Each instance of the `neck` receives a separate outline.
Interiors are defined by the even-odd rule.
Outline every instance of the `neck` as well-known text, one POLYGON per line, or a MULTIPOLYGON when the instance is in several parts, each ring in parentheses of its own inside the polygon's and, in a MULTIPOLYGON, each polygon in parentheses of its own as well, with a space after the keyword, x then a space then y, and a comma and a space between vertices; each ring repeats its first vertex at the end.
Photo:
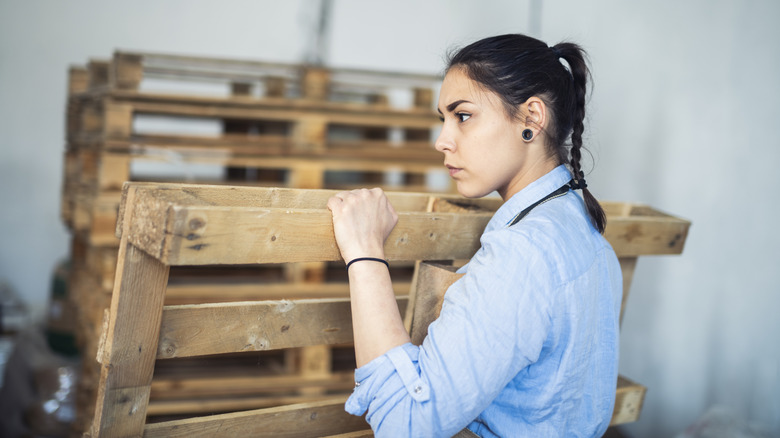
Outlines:
POLYGON ((506 186, 498 190, 498 192, 504 202, 533 182, 555 169, 559 164, 556 160, 551 157, 545 157, 531 163, 523 168, 506 186))

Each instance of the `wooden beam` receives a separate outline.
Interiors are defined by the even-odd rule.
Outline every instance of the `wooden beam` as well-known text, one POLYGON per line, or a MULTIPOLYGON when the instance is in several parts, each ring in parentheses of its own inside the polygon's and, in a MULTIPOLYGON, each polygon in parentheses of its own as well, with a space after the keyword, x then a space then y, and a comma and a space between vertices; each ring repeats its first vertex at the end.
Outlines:
POLYGON ((336 102, 323 100, 266 98, 248 99, 241 97, 227 97, 223 98, 145 93, 130 91, 115 90, 108 93, 92 94, 86 93, 83 98, 94 98, 100 96, 105 96, 118 103, 127 104, 133 108, 134 113, 183 116, 292 121, 312 116, 322 116, 329 123, 363 126, 396 126, 406 128, 431 128, 440 123, 438 116, 432 109, 413 108, 401 110, 386 106, 365 105, 360 103, 336 102))
POLYGON ((654 210, 649 210, 642 205, 632 210, 630 215, 626 216, 608 217, 606 230, 604 234, 619 257, 646 255, 662 255, 681 254, 686 240, 690 222, 669 216, 652 214, 650 212, 659 213, 654 210))
MULTIPOLYGON (((303 200, 306 205, 323 206, 335 191, 285 191, 253 188, 205 189, 201 186, 180 186, 180 190, 167 190, 164 185, 132 185, 140 191, 133 204, 123 203, 123 208, 130 209, 131 222, 128 239, 167 265, 241 264, 315 261, 338 261, 340 257, 333 235, 330 212, 325 208, 315 210, 294 208, 303 200), (279 205, 277 194, 293 201, 286 208, 262 207, 262 195, 270 199, 270 205, 279 205), (259 207, 239 207, 239 205, 256 205, 259 207)), ((469 258, 479 246, 479 235, 492 214, 488 212, 468 214, 401 212, 398 224, 386 242, 386 254, 389 260, 403 260, 469 258)), ((395 199, 427 203, 427 195, 392 195, 391 202, 395 199)))
MULTIPOLYGON (((170 306, 164 307, 159 335, 157 358, 162 359, 203 355, 293 348, 315 345, 332 345, 352 342, 352 324, 349 298, 313 300, 290 300, 170 306)), ((406 297, 400 297, 399 307, 404 313, 406 305, 406 297)))
POLYGON ((117 276, 113 293, 107 329, 104 333, 105 341, 98 353, 101 364, 101 375, 92 432, 92 436, 126 436, 139 435, 144 425, 159 335, 163 299, 169 271, 167 267, 123 239, 120 248, 117 276))
POLYGON ((82 93, 87 91, 89 87, 89 75, 88 71, 85 67, 75 66, 70 66, 68 73, 68 94, 71 95, 82 93))
POLYGON ((420 346, 427 335, 427 328, 439 315, 443 303, 444 295, 448 287, 464 275, 456 274, 456 267, 429 263, 420 263, 415 271, 415 276, 410 293, 409 302, 414 304, 407 307, 405 325, 409 331, 412 343, 420 346))
MULTIPOLYGON (((156 185, 138 185, 139 197, 131 206, 133 221, 128 239, 133 243, 168 265, 241 264, 341 260, 333 237, 330 212, 325 208, 325 204, 334 191, 269 189, 246 187, 226 187, 160 184, 156 185)), ((468 259, 478 248, 481 233, 493 213, 483 210, 473 213, 423 213, 398 208, 400 220, 386 242, 386 254, 389 260, 427 260, 468 259)), ((609 217, 606 235, 619 257, 649 254, 677 254, 681 252, 690 223, 667 215, 649 215, 635 208, 629 216, 609 217)), ((391 204, 426 203, 431 196, 416 194, 391 194, 391 204)), ((479 208, 488 202, 453 198, 452 202, 479 208)))
POLYGON ((143 71, 142 56, 119 52, 115 52, 113 58, 110 68, 110 84, 112 88, 126 90, 138 90, 143 77, 143 71))
MULTIPOLYGON (((273 395, 234 397, 192 398, 177 400, 151 400, 147 412, 147 417, 176 415, 181 416, 211 415, 221 413, 252 410, 327 400, 331 400, 336 394, 332 393, 323 395, 273 395)), ((347 394, 351 391, 342 391, 337 394, 347 394)))
MULTIPOLYGON (((319 283, 246 283, 232 284, 228 283, 204 284, 172 284, 167 287, 165 302, 168 305, 197 304, 208 302, 225 302, 271 300, 288 299, 292 300, 334 298, 345 298, 349 296, 349 287, 347 282, 319 283)), ((410 287, 410 282, 394 281, 393 286, 396 296, 408 295, 410 287)))
POLYGON ((615 406, 610 424, 612 426, 637 421, 639 418, 647 388, 622 376, 618 376, 615 406))
POLYGON ((345 397, 323 401, 265 409, 166 422, 146 425, 143 436, 148 438, 159 437, 171 438, 180 437, 205 437, 214 438, 242 436, 284 438, 294 438, 319 437, 347 432, 365 430, 368 426, 363 418, 350 415, 344 411, 345 397))
POLYGON ((351 370, 347 372, 332 372, 328 376, 312 377, 305 377, 297 375, 280 375, 205 377, 182 377, 179 372, 175 377, 155 378, 152 383, 151 399, 156 400, 183 399, 197 399, 207 397, 223 397, 227 396, 236 397, 264 394, 281 394, 292 393, 303 387, 310 386, 315 386, 338 391, 351 390, 354 386, 354 374, 351 370))

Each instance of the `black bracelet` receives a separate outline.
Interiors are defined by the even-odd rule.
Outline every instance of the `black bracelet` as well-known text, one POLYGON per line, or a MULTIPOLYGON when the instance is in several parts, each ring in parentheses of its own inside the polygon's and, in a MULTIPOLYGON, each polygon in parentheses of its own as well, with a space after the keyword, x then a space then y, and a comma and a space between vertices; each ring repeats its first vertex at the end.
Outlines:
POLYGON ((361 258, 356 258, 347 263, 346 267, 347 271, 351 265, 356 262, 361 261, 371 261, 380 262, 386 265, 389 269, 389 262, 383 259, 370 257, 359 257, 361 258))

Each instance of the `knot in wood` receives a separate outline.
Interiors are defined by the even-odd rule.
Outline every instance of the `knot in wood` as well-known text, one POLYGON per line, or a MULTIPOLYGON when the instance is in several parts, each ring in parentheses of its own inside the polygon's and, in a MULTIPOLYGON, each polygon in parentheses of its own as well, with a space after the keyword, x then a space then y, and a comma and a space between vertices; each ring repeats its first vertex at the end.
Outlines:
POLYGON ((190 229, 195 230, 201 228, 205 225, 205 221, 204 220, 198 218, 194 218, 189 221, 189 225, 190 229))
POLYGON ((177 349, 175 344, 171 342, 166 342, 161 345, 160 351, 161 353, 164 357, 174 357, 176 353, 177 349))

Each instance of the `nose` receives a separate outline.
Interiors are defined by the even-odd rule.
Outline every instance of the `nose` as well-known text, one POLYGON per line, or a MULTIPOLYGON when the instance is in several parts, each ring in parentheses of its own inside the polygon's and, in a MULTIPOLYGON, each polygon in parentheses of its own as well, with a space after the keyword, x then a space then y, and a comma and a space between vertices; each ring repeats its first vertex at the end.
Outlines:
POLYGON ((438 151, 443 153, 446 151, 453 152, 455 149, 455 143, 453 138, 450 134, 445 122, 434 144, 434 148, 438 151))

